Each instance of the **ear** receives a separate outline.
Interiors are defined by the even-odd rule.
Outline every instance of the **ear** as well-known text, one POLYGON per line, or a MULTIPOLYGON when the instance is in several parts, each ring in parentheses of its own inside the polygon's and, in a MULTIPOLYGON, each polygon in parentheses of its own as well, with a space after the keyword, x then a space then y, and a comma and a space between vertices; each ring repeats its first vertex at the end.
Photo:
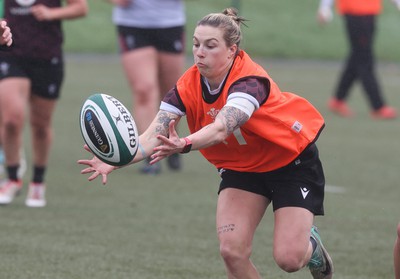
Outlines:
POLYGON ((238 45, 234 44, 233 45, 229 47, 229 56, 230 58, 235 56, 237 52, 238 47, 236 46, 238 45))

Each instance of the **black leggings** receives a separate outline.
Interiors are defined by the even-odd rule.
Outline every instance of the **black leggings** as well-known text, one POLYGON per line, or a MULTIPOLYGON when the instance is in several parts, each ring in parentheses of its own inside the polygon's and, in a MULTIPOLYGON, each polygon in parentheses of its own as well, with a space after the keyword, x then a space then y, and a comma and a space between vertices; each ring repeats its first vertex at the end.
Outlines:
POLYGON ((375 26, 375 22, 376 16, 372 15, 363 16, 345 15, 344 17, 346 25, 347 33, 350 44, 350 53, 340 78, 336 91, 336 98, 339 100, 343 100, 348 97, 350 88, 357 79, 359 79, 366 93, 371 106, 375 110, 380 108, 385 104, 381 94, 381 90, 376 77, 374 68, 375 66, 373 49, 373 45, 375 26))

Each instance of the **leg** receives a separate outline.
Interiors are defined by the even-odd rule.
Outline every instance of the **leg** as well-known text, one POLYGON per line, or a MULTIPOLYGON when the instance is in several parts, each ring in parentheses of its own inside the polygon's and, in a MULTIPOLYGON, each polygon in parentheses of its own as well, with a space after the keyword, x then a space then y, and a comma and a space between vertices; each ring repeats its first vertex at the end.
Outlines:
POLYGON ((397 236, 394 247, 394 265, 395 275, 395 279, 400 279, 400 222, 397 227, 397 236))
POLYGON ((28 79, 24 78, 8 78, 0 81, 0 110, 2 123, 1 124, 1 130, 3 147, 5 152, 7 166, 18 166, 20 162, 20 151, 22 143, 23 130, 25 117, 25 111, 30 92, 30 83, 28 79))
POLYGON ((2 131, 1 127, 2 123, 1 116, 1 112, 0 115, 0 180, 3 180, 5 173, 5 156, 2 143, 2 131))
POLYGON ((354 24, 351 16, 344 16, 347 34, 348 40, 350 44, 350 49, 349 54, 344 67, 338 81, 334 96, 330 99, 328 103, 328 107, 331 111, 340 115, 344 117, 349 117, 353 116, 353 113, 346 103, 346 100, 349 94, 351 88, 353 84, 357 78, 357 63, 355 54, 354 43, 354 32, 352 31, 354 28, 354 24))
MULTIPOLYGON (((138 128, 139 133, 143 133, 151 123, 158 111, 160 103, 160 91, 158 79, 159 71, 158 73, 157 50, 153 47, 144 47, 128 51, 122 54, 122 63, 129 83, 132 91, 132 98, 133 106, 132 113, 138 128)), ((161 167, 160 163, 150 165, 147 159, 140 171, 141 172, 147 174, 157 174, 161 171, 161 167)))
POLYGON ((139 133, 143 133, 148 127, 155 116, 158 110, 160 102, 160 89, 158 83, 157 52, 155 48, 151 47, 145 47, 143 48, 135 49, 122 54, 122 63, 130 86, 132 91, 133 105, 133 116, 138 127, 139 133))
POLYGON ((274 258, 278 265, 284 270, 288 272, 293 272, 297 271, 306 265, 310 268, 311 273, 314 279, 331 279, 333 275, 333 263, 328 253, 323 245, 316 227, 312 226, 313 220, 313 213, 304 208, 296 207, 284 207, 275 211, 274 242, 274 258))
POLYGON ((298 207, 284 207, 275 211, 274 234, 274 247, 273 252, 275 260, 282 269, 288 272, 293 272, 297 271, 306 265, 310 260, 312 253, 312 246, 310 240, 310 233, 314 217, 313 213, 305 209, 298 207))
POLYGON ((0 125, 6 165, 8 179, 3 182, 0 189, 0 203, 5 205, 11 203, 15 197, 19 194, 22 187, 22 181, 18 177, 18 170, 20 162, 20 154, 25 116, 25 110, 30 91, 30 83, 28 79, 24 78, 6 78, 0 82, 0 110, 2 123, 0 125))
POLYGON ((46 99, 32 94, 30 105, 30 112, 33 153, 33 161, 34 165, 32 181, 29 185, 28 194, 25 203, 27 207, 44 207, 46 204, 45 193, 46 187, 44 181, 44 176, 46 168, 48 164, 49 155, 53 140, 52 119, 53 114, 57 101, 52 99, 46 99))
MULTIPOLYGON (((159 78, 161 98, 172 88, 174 87, 177 81, 181 75, 184 68, 185 57, 183 52, 181 53, 175 53, 163 52, 159 51, 159 78)), ((181 157, 179 153, 175 153, 167 158, 167 162, 168 166, 171 170, 180 170, 182 167, 181 161, 181 157)))
POLYGON ((380 108, 384 105, 384 101, 382 97, 380 86, 377 79, 375 72, 375 65, 373 49, 374 40, 375 22, 375 16, 364 16, 358 17, 357 26, 357 30, 353 31, 356 33, 354 41, 355 48, 357 60, 357 72, 365 92, 372 108, 376 110, 380 108))
POLYGON ((39 167, 46 167, 48 163, 49 155, 51 147, 53 141, 52 120, 53 113, 56 106, 56 100, 51 100, 42 98, 32 94, 30 106, 30 119, 32 136, 33 152, 33 160, 34 166, 39 167))
POLYGON ((172 88, 173 88, 177 81, 180 77, 182 73, 184 68, 185 58, 184 53, 177 53, 179 54, 164 52, 159 52, 159 74, 161 98, 172 88))
POLYGON ((356 39, 355 37, 357 33, 355 30, 356 27, 353 16, 344 16, 347 35, 350 49, 346 64, 339 79, 339 80, 335 95, 337 100, 343 100, 347 99, 350 89, 353 84, 357 78, 357 61, 355 56, 357 51, 355 45, 356 39))
POLYGON ((348 97, 351 88, 357 77, 356 71, 354 54, 352 52, 347 59, 345 67, 341 74, 336 90, 335 95, 336 99, 341 101, 345 101, 348 97))
POLYGON ((260 195, 238 189, 230 188, 226 188, 220 192, 218 200, 216 222, 218 237, 220 245, 220 252, 225 264, 227 274, 229 279, 253 279, 261 278, 250 258, 252 250, 252 242, 255 231, 262 218, 269 203, 268 199, 260 195))

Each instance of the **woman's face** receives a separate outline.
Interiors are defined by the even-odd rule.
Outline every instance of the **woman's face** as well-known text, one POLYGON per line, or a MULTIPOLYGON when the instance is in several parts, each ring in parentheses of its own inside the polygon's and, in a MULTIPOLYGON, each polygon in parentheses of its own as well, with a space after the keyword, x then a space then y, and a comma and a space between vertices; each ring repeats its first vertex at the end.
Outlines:
POLYGON ((207 78, 208 80, 223 79, 228 71, 235 56, 237 48, 236 44, 230 47, 227 46, 223 38, 223 31, 219 28, 203 25, 196 27, 193 37, 193 50, 194 61, 201 74, 207 78))

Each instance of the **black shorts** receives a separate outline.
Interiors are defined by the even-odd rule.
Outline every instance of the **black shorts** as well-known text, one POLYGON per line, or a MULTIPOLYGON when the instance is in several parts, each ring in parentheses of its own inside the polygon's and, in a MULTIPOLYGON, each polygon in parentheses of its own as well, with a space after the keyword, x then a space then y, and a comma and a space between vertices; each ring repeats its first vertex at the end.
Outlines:
POLYGON ((307 209, 316 215, 324 215, 324 210, 323 203, 324 197, 325 179, 323 169, 319 158, 317 146, 313 143, 292 162, 286 166, 271 172, 259 173, 241 172, 224 169, 219 169, 222 180, 220 184, 219 192, 226 188, 236 188, 262 195, 266 197, 272 202, 274 211, 283 207, 299 207, 307 209))
POLYGON ((26 58, 6 56, 7 57, 0 57, 0 80, 12 77, 19 77, 28 78, 31 82, 31 93, 47 99, 55 99, 59 98, 64 75, 64 63, 62 58, 54 58, 53 60, 49 60, 26 58))
POLYGON ((179 54, 184 52, 184 37, 185 33, 184 30, 184 26, 173 27, 169 28, 153 28, 149 29, 121 26, 117 26, 119 41, 120 52, 122 53, 139 48, 151 46, 155 48, 160 51, 179 54))

